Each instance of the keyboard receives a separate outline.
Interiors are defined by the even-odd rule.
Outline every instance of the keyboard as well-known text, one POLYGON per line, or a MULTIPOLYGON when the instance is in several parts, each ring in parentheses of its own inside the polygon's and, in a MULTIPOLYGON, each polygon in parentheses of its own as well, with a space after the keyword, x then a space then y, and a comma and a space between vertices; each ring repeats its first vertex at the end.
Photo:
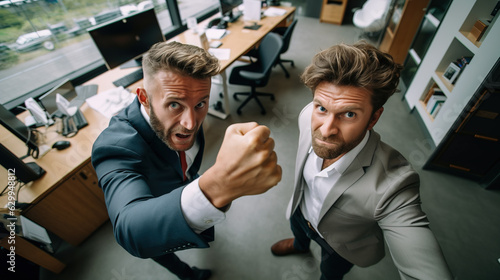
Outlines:
POLYGON ((143 79, 143 73, 142 68, 139 69, 118 79, 112 82, 117 87, 123 86, 125 88, 134 83, 142 79, 143 79))
POLYGON ((62 135, 69 137, 75 136, 79 129, 80 129, 88 125, 88 122, 83 114, 80 110, 76 110, 78 111, 72 116, 71 117, 65 116, 62 119, 62 135))
POLYGON ((88 122, 83 114, 80 110, 76 110, 78 111, 72 116, 74 122, 77 129, 80 129, 88 125, 88 122))

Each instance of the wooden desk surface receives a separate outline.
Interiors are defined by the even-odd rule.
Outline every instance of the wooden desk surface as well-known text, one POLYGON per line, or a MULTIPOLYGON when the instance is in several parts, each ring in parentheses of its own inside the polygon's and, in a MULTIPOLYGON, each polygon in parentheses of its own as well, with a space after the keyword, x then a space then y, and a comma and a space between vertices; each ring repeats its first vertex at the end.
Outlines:
MULTIPOLYGON (((85 102, 80 109, 88 120, 89 125, 81 130, 73 138, 67 138, 57 133, 55 125, 48 128, 39 128, 46 136, 45 143, 51 147, 53 143, 59 140, 67 140, 71 142, 70 148, 60 151, 53 149, 40 158, 35 160, 30 157, 26 158, 25 162, 34 161, 47 172, 42 177, 25 185, 19 193, 18 202, 36 203, 45 197, 53 188, 67 179, 72 173, 90 162, 92 145, 101 132, 108 126, 109 119, 90 108, 85 102)), ((286 26, 292 22, 295 7, 280 7, 288 11, 284 16, 265 17, 258 22, 261 27, 257 30, 244 29, 245 23, 242 16, 238 21, 229 24, 228 30, 231 32, 219 41, 223 43, 220 48, 231 48, 230 59, 221 61, 221 72, 225 69, 259 42, 271 30, 282 25, 286 26)), ((114 88, 113 81, 137 69, 131 68, 124 69, 116 68, 102 74, 84 84, 97 84, 99 93, 114 88)), ((0 142, 18 156, 24 155, 27 150, 24 144, 8 131, 0 125, 0 142)), ((6 184, 7 173, 4 168, 0 168, 0 183, 6 184)), ((171 39, 186 42, 184 35, 190 30, 171 39)), ((142 85, 142 80, 130 85, 129 89, 133 90, 142 85)), ((0 209, 7 203, 7 196, 1 196, 0 201, 0 209)), ((28 113, 26 112, 18 116, 23 122, 28 113)))
MULTIPOLYGON (((266 16, 256 23, 261 26, 258 30, 245 29, 244 26, 253 25, 253 21, 249 22, 244 21, 242 15, 237 21, 228 24, 228 29, 229 33, 219 40, 223 44, 218 48, 230 49, 230 58, 226 60, 220 60, 221 68, 221 72, 223 71, 239 58, 245 54, 260 42, 265 35, 275 28, 281 26, 288 26, 293 20, 294 13, 296 9, 295 7, 278 7, 287 11, 285 15, 279 16, 266 16)), ((186 37, 191 35, 192 31, 188 30, 183 33, 170 39, 184 43, 188 41, 186 37)), ((199 24, 199 26, 205 26, 211 18, 210 18, 199 24)))
MULTIPOLYGON (((36 160, 31 157, 26 158, 24 162, 35 162, 47 172, 42 177, 33 182, 27 184, 20 190, 18 198, 19 202, 32 203, 38 202, 53 187, 64 181, 70 176, 73 171, 77 170, 90 162, 92 145, 101 132, 109 125, 109 119, 91 108, 85 102, 80 109, 87 119, 89 125, 83 128, 72 138, 67 138, 57 133, 55 124, 47 128, 43 127, 37 129, 45 135, 45 144, 51 147, 54 142, 61 140, 66 140, 70 142, 71 146, 64 150, 60 150, 52 149, 43 156, 36 160)), ((88 84, 97 84, 99 93, 114 88, 113 81, 126 74, 135 70, 134 68, 122 69, 118 68, 107 72, 85 83, 88 84)), ((0 125, 0 142, 15 154, 20 157, 26 154, 27 149, 24 143, 0 125)), ((7 181, 6 170, 2 167, 0 171, 1 184, 6 185, 7 181)), ((3 208, 7 201, 7 196, 0 196, 0 208, 3 208)), ((17 117, 23 122, 28 113, 24 112, 17 117)), ((131 86, 139 87, 142 82, 140 81, 131 86)))

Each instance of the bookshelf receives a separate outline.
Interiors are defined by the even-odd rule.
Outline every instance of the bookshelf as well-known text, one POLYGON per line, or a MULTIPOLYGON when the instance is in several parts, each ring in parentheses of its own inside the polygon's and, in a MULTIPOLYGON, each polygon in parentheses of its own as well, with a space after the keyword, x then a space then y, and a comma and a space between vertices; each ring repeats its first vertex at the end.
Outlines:
MULTIPOLYGON (((417 69, 414 73, 408 76, 411 81, 405 93, 404 98, 410 108, 416 110, 436 146, 440 143, 454 122, 459 116, 490 71, 499 57, 498 47, 500 43, 500 25, 497 20, 498 12, 494 17, 490 15, 498 1, 484 0, 471 1, 465 0, 454 0, 449 6, 445 15, 439 22, 437 30, 431 42, 427 42, 423 57, 418 49, 410 50, 408 57, 416 54, 419 59, 417 69), (446 98, 437 114, 430 114, 427 107, 429 101, 432 96, 433 89, 442 92, 446 98), (460 71, 458 76, 451 80, 447 78, 450 65, 464 57, 470 59, 469 63, 460 71), (491 20, 480 40, 476 40, 472 31, 477 21, 486 18, 491 20)), ((401 75, 404 84, 405 75, 401 75)))

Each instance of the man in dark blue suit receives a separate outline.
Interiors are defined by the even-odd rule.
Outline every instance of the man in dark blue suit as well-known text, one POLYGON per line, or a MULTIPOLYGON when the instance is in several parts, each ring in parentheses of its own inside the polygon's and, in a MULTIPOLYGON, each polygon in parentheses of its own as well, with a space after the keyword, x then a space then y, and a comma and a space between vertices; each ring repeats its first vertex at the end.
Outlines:
POLYGON ((151 258, 168 269, 182 279, 209 279, 211 271, 191 267, 180 260, 173 252, 190 248, 206 248, 214 238, 214 225, 225 219, 225 212, 232 201, 241 196, 263 193, 281 181, 281 168, 277 163, 277 157, 274 151, 274 142, 267 127, 252 123, 236 124, 228 127, 215 163, 202 176, 198 175, 204 148, 204 137, 201 125, 208 111, 211 77, 220 72, 217 59, 201 48, 176 42, 168 43, 162 42, 153 46, 143 57, 144 80, 143 87, 136 90, 137 97, 134 102, 111 120, 108 128, 103 131, 94 144, 92 154, 92 162, 104 194, 116 241, 131 254, 141 258, 151 258))

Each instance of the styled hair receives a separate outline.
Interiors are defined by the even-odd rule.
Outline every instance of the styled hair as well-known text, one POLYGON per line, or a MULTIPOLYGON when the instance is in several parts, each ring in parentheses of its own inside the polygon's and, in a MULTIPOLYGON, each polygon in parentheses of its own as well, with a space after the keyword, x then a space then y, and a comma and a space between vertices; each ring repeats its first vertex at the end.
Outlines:
POLYGON ((150 49, 143 57, 142 63, 145 76, 152 76, 160 71, 173 71, 182 75, 189 76, 198 79, 202 79, 209 78, 218 74, 220 70, 220 66, 217 58, 203 49, 193 45, 183 44, 175 41, 173 42, 160 42, 153 45, 150 49))
POLYGON ((397 89, 399 82, 400 73, 402 66, 394 62, 392 56, 379 50, 373 46, 365 42, 361 41, 352 45, 341 44, 333 46, 316 54, 313 58, 311 63, 300 76, 305 85, 311 89, 313 93, 318 85, 323 81, 340 86, 351 86, 364 88, 372 91, 372 97, 371 99, 374 112, 383 106, 387 100, 397 89))

